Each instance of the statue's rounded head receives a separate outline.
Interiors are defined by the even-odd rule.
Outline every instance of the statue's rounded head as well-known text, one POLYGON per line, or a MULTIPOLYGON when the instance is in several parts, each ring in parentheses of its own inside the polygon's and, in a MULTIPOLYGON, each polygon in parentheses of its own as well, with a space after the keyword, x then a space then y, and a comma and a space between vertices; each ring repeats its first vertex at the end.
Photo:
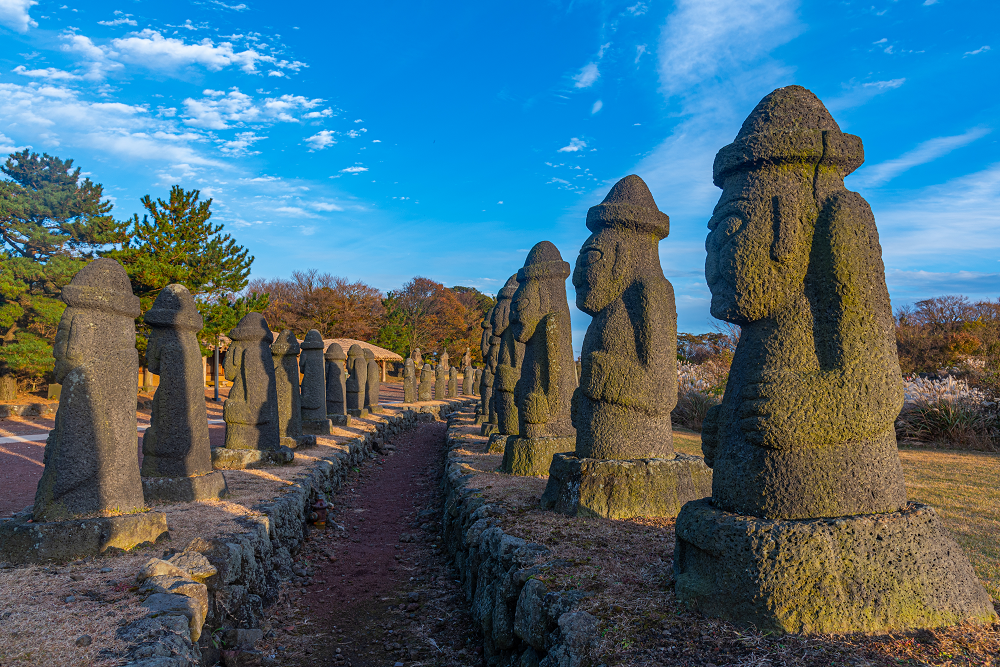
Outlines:
POLYGON ((375 359, 373 351, 367 348, 364 348, 364 356, 367 361, 372 361, 375 359))
POLYGON ((639 176, 631 175, 620 180, 611 190, 602 203, 589 209, 586 224, 593 233, 582 246, 573 275, 573 284, 576 289, 577 306, 592 316, 620 297, 626 288, 642 273, 654 274, 657 278, 662 279, 658 253, 658 242, 669 234, 669 217, 659 210, 647 186, 639 176))
POLYGON ((281 356, 294 356, 299 354, 300 350, 300 345, 293 332, 289 329, 285 329, 278 334, 271 346, 272 355, 281 356))
POLYGON ((124 269, 116 260, 108 258, 100 258, 89 263, 74 276, 70 283, 62 288, 61 298, 68 306, 86 309, 100 310, 134 318, 140 315, 140 301, 132 292, 131 283, 124 269))
POLYGON ((322 335, 318 330, 312 328, 306 335, 301 344, 301 349, 318 349, 322 350, 324 346, 322 335))
POLYGON ((348 351, 348 359, 364 359, 365 355, 364 350, 361 346, 355 343, 356 344, 352 344, 348 351))
POLYGON ((269 344, 273 342, 273 333, 269 328, 264 316, 260 313, 250 312, 242 318, 235 328, 229 332, 228 336, 231 340, 238 341, 252 341, 256 342, 265 341, 269 344))
POLYGON ((743 325, 772 315, 802 296, 817 216, 830 194, 844 191, 843 178, 863 163, 863 147, 859 137, 843 133, 823 103, 810 91, 800 86, 781 87, 763 98, 746 119, 733 143, 722 148, 716 156, 712 180, 724 190, 709 222, 710 232, 706 241, 706 278, 712 293, 711 313, 717 318, 743 325))
POLYGON ((203 319, 190 292, 185 286, 178 284, 171 284, 164 288, 156 298, 151 309, 144 316, 145 323, 153 327, 173 328, 182 330, 199 331, 203 326, 203 319))
POLYGON ((343 361, 347 358, 342 347, 339 343, 334 342, 329 345, 323 357, 327 360, 338 361, 343 361))
POLYGON ((557 282, 562 289, 563 299, 565 299, 565 280, 570 274, 570 265, 564 261, 555 245, 547 241, 543 241, 536 244, 530 251, 522 268, 517 273, 517 289, 511 300, 510 315, 510 322, 517 325, 513 335, 524 343, 532 334, 537 324, 546 313, 550 307, 559 307, 559 304, 551 303, 554 295, 550 286, 557 282))

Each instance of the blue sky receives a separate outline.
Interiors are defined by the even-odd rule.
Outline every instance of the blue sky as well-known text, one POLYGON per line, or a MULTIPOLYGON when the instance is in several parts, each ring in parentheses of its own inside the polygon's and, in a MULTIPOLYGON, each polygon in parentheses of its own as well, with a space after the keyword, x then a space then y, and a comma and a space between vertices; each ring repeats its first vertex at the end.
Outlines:
MULTIPOLYGON (((711 163, 761 97, 780 85, 802 84, 821 96, 844 130, 863 137, 868 162, 847 180, 871 202, 880 231, 891 294, 895 305, 945 293, 996 299, 1000 294, 1000 72, 1000 3, 947 0, 847 1, 738 0, 446 3, 266 3, 238 0, 184 2, 0 0, 0 153, 26 146, 73 159, 110 195, 121 218, 140 211, 141 195, 164 196, 175 182, 211 195, 216 218, 255 255, 254 276, 288 276, 293 269, 315 268, 391 290, 416 274, 493 293, 518 269, 532 244, 550 239, 572 264, 586 235, 585 214, 620 177, 634 172, 643 177, 673 225, 661 248, 664 271, 676 290, 680 331, 700 332, 712 326, 703 271, 706 224, 720 191, 711 184, 711 163)), ((579 347, 588 318, 575 312, 575 344, 579 347)))

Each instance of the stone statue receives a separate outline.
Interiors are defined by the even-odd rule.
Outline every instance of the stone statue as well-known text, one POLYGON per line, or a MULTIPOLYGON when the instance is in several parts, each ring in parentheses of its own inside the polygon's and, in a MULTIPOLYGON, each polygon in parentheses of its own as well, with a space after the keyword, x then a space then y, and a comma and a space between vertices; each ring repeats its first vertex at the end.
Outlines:
POLYGON ((844 187, 843 179, 864 162, 861 138, 843 133, 818 97, 800 86, 788 86, 766 96, 745 121, 734 142, 720 150, 714 162, 714 183, 724 190, 708 226, 706 276, 712 295, 711 314, 742 327, 722 405, 710 413, 703 436, 705 459, 714 469, 712 499, 687 503, 677 518, 675 561, 677 598, 704 612, 764 628, 796 632, 850 632, 938 626, 964 620, 995 622, 996 614, 970 566, 929 507, 907 501, 893 426, 903 401, 892 314, 874 217, 865 199, 844 187), (871 595, 880 590, 875 608, 871 595))
POLYGON ((524 344, 524 355, 514 395, 518 411, 518 437, 507 438, 503 471, 516 474, 547 475, 554 452, 574 451, 575 431, 571 419, 571 401, 576 385, 576 374, 574 370, 570 318, 565 285, 571 269, 551 242, 541 241, 531 249, 523 267, 517 274, 518 286, 510 304, 510 330, 515 340, 524 344))
POLYGON ((303 432, 312 435, 331 435, 331 422, 327 415, 326 383, 324 355, 324 344, 321 333, 315 328, 308 332, 300 346, 299 370, 303 376, 300 385, 301 407, 301 422, 303 432))
POLYGON ((435 369, 435 387, 434 400, 442 400, 448 396, 447 390, 448 378, 448 367, 440 362, 435 369))
POLYGON ((340 345, 334 342, 327 349, 324 355, 325 359, 327 416, 336 423, 346 424, 347 420, 346 403, 346 381, 347 377, 346 364, 347 357, 340 345))
POLYGON ((416 402, 417 396, 416 374, 413 358, 407 358, 404 364, 404 377, 403 381, 404 389, 404 394, 403 403, 410 404, 416 402))
POLYGON ((44 454, 44 470, 38 483, 33 511, 33 522, 47 522, 114 510, 127 513, 143 509, 144 501, 137 454, 137 422, 135 408, 138 385, 138 355, 135 345, 135 320, 140 314, 139 299, 133 295, 129 279, 123 268, 114 259, 97 259, 80 270, 62 290, 61 299, 68 305, 60 320, 53 348, 55 359, 54 377, 62 388, 55 424, 47 439, 44 454))
POLYGON ((509 278, 498 294, 492 318, 493 337, 491 341, 490 358, 492 364, 494 357, 493 345, 497 346, 492 397, 493 407, 489 416, 489 423, 495 425, 493 429, 484 424, 483 434, 491 436, 489 450, 493 452, 502 451, 506 441, 507 436, 517 434, 519 427, 518 409, 515 400, 514 391, 520 375, 524 352, 524 343, 516 339, 510 326, 510 304, 518 284, 516 274, 509 278))
MULTIPOLYGON (((618 181, 601 204, 589 209, 586 226, 592 233, 580 250, 573 276, 578 308, 593 317, 583 342, 580 384, 573 397, 572 421, 576 429, 576 448, 574 454, 555 454, 541 506, 568 513, 623 519, 639 516, 676 516, 684 502, 711 494, 711 472, 700 458, 673 454, 671 412, 677 402, 676 338, 676 313, 672 286, 663 276, 657 245, 669 232, 669 217, 659 210, 643 180, 634 174, 618 181)), ((576 363, 570 364, 576 376, 576 363)))
POLYGON ((474 395, 474 389, 475 371, 470 364, 464 367, 463 372, 462 394, 467 397, 474 395))
POLYGON ((458 369, 455 367, 449 367, 448 396, 453 398, 458 396, 458 369))
POLYGON ((443 353, 440 355, 438 365, 439 367, 443 367, 447 371, 450 367, 450 361, 447 349, 445 349, 443 353))
POLYGON ((424 363, 420 348, 416 347, 413 352, 412 357, 414 361, 415 368, 422 370, 424 363))
POLYGON ((467 345, 463 358, 462 363, 464 368, 472 364, 472 358, 470 349, 467 345))
POLYGON ((480 396, 480 391, 482 386, 483 378, 483 369, 475 368, 474 370, 473 389, 473 395, 480 396))
POLYGON ((346 384, 347 396, 347 413, 355 417, 364 418, 368 416, 368 412, 364 406, 367 389, 367 373, 368 365, 362 346, 353 343, 348 352, 347 367, 349 374, 346 384))
POLYGON ((141 471, 146 500, 188 501, 218 498, 225 494, 226 484, 222 473, 213 471, 205 397, 202 358, 197 336, 203 325, 203 319, 189 290, 181 284, 172 284, 163 289, 143 319, 150 329, 146 352, 147 368, 161 378, 152 401, 150 426, 143 435, 142 444, 143 455, 141 471))
POLYGON ((428 363, 423 366, 421 373, 420 384, 418 388, 418 398, 420 402, 432 401, 432 391, 435 381, 435 371, 431 365, 428 363))
POLYGON ((477 411, 476 423, 483 425, 490 422, 490 417, 493 388, 493 373, 496 363, 496 353, 499 347, 491 344, 493 337, 492 317, 496 307, 495 304, 486 315, 481 323, 482 333, 480 348, 484 365, 478 379, 477 389, 481 399, 477 411))
POLYGON ((379 404, 380 381, 381 377, 381 370, 372 350, 365 348, 364 352, 367 365, 367 377, 365 401, 364 407, 371 413, 377 414, 383 411, 379 404))
MULTIPOLYGON (((274 362, 272 357, 271 344, 274 338, 262 314, 252 312, 244 316, 228 336, 232 341, 225 355, 224 370, 226 379, 233 383, 223 407, 223 416, 226 423, 225 448, 232 450, 277 450, 282 446, 279 428, 278 403, 274 362)), ((217 452, 213 451, 213 461, 217 452)))
POLYGON ((293 449, 297 447, 303 434, 302 423, 298 356, 300 352, 300 344, 291 329, 281 331, 270 347, 273 360, 276 384, 278 426, 282 445, 293 449))

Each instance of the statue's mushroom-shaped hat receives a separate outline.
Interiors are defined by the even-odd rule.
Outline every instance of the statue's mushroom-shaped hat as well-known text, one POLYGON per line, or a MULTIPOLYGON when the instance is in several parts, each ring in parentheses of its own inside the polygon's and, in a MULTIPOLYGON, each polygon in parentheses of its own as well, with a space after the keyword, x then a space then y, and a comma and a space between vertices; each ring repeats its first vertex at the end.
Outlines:
POLYGON ((203 326, 203 319, 190 292, 185 286, 178 284, 171 284, 164 288, 157 297, 152 307, 144 316, 145 323, 153 327, 173 328, 184 330, 200 331, 203 326))
POLYGON ((587 215, 586 225, 593 233, 605 228, 627 229, 654 234, 658 242, 669 234, 669 217, 658 209, 646 183, 638 175, 630 175, 619 180, 600 204, 590 208, 587 215))
POLYGON ((293 332, 289 329, 285 329, 278 334, 271 346, 272 355, 279 356, 294 356, 299 354, 300 350, 300 345, 293 332))
POLYGON ((321 333, 315 329, 311 329, 306 335, 301 344, 301 349, 323 349, 324 345, 321 333))
POLYGON ((231 340, 238 341, 264 341, 273 342, 273 332, 270 330, 264 317, 261 313, 251 312, 242 318, 235 328, 229 332, 228 336, 231 340))
POLYGON ((570 265, 564 261, 555 245, 547 241, 541 241, 530 250, 523 266, 517 273, 517 282, 524 282, 530 279, 554 279, 559 278, 565 280, 571 273, 570 265))
POLYGON ((751 169, 763 163, 800 162, 835 168, 845 177, 864 163, 864 153, 861 139, 854 135, 843 133, 830 113, 816 95, 804 87, 794 85, 776 89, 761 100, 744 122, 734 142, 722 148, 716 156, 713 171, 713 180, 716 186, 723 187, 725 177, 732 172, 751 169))
POLYGON ((140 315, 140 299, 133 294, 130 281, 123 267, 116 260, 108 258, 100 258, 89 263, 74 276, 70 283, 62 288, 60 297, 68 306, 110 312, 134 318, 140 315))

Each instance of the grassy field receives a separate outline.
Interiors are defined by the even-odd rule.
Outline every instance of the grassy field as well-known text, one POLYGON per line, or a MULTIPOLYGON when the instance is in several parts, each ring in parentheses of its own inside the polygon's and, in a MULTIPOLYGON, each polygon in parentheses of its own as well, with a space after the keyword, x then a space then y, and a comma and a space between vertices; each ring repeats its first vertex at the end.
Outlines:
MULTIPOLYGON (((909 498, 932 506, 970 559, 978 575, 995 600, 1000 600, 1000 454, 905 446, 899 449, 909 498)), ((674 443, 676 451, 701 456, 700 433, 674 427, 674 443)))

